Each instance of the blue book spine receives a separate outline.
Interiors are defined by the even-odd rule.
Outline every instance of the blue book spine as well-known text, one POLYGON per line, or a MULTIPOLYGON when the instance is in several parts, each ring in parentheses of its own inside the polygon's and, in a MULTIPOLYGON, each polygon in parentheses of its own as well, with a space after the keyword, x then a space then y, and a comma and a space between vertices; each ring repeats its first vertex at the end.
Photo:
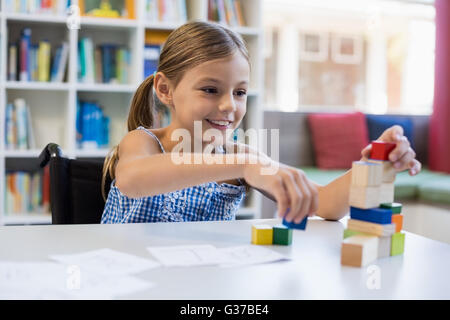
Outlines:
POLYGON ((361 220, 363 221, 381 224, 392 224, 392 211, 389 209, 375 208, 367 209, 363 209, 354 207, 350 207, 350 215, 351 219, 361 220))
POLYGON ((5 114, 5 144, 7 148, 8 149, 12 149, 14 146, 13 137, 12 135, 14 126, 13 125, 13 118, 14 106, 12 103, 8 103, 6 107, 5 114))
POLYGON ((86 137, 85 142, 89 142, 88 143, 92 142, 93 138, 93 127, 92 123, 93 117, 93 111, 92 104, 88 102, 86 104, 87 112, 86 117, 87 115, 86 128, 86 137))
POLYGON ((82 126, 83 120, 82 115, 83 117, 82 109, 82 105, 79 99, 78 101, 77 99, 76 121, 76 139, 78 148, 80 148, 82 143, 83 136, 82 135, 82 126))
POLYGON ((110 118, 106 116, 104 116, 103 119, 103 144, 104 146, 108 146, 109 144, 109 130, 110 118))
POLYGON ((88 129, 89 111, 88 104, 84 102, 81 102, 82 122, 81 129, 82 127, 82 140, 81 138, 82 145, 89 139, 88 136, 88 129))
POLYGON ((96 104, 93 104, 94 110, 94 130, 95 134, 94 139, 97 145, 97 148, 101 146, 102 142, 102 130, 101 126, 102 116, 102 111, 100 107, 96 104))
POLYGON ((56 77, 58 72, 58 69, 60 62, 62 50, 62 46, 59 46, 57 49, 54 57, 52 66, 51 71, 51 75, 50 77, 52 82, 56 81, 56 77))
POLYGON ((20 12, 22 13, 26 13, 27 11, 27 0, 21 0, 20 5, 20 12))
POLYGON ((160 52, 160 46, 158 45, 145 45, 144 52, 144 78, 146 78, 152 74, 157 70, 158 63, 160 52))
POLYGON ((110 66, 108 65, 109 57, 109 53, 108 46, 104 45, 102 47, 101 45, 102 61, 102 71, 103 69, 102 79, 103 83, 107 83, 109 82, 110 72, 109 74, 110 66))

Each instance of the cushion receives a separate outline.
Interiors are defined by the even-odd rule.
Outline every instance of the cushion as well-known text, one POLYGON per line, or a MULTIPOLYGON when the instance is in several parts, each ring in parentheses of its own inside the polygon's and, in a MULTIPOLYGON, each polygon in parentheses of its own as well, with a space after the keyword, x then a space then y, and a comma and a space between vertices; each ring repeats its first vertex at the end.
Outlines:
POLYGON ((361 160, 361 150, 369 144, 367 124, 364 113, 359 112, 352 113, 313 113, 308 115, 308 120, 310 128, 317 166, 322 169, 346 169, 351 168, 353 161, 361 160))
POLYGON ((385 115, 366 115, 367 124, 369 135, 370 141, 376 140, 384 131, 394 125, 399 125, 403 128, 404 134, 410 142, 412 147, 414 148, 413 129, 413 121, 408 117, 385 115))

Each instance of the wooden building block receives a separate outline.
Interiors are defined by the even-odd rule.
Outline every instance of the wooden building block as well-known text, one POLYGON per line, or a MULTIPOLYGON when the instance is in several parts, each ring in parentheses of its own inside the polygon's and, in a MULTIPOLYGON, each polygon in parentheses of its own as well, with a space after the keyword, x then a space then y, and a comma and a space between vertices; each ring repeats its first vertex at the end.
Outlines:
POLYGON ((370 159, 379 160, 389 160, 389 153, 396 147, 395 143, 384 142, 380 141, 372 141, 371 145, 372 145, 370 157, 369 156, 370 159))
POLYGON ((402 205, 401 203, 397 203, 393 202, 395 203, 382 203, 380 204, 380 208, 384 208, 389 209, 391 210, 393 214, 400 214, 402 211, 402 205))
POLYGON ((305 217, 301 222, 297 224, 293 222, 287 222, 287 221, 283 219, 282 224, 287 227, 292 229, 296 229, 305 230, 307 225, 307 218, 309 217, 305 217))
POLYGON ((259 245, 271 245, 273 242, 273 230, 272 226, 267 225, 263 224, 258 224, 260 225, 253 225, 252 228, 252 244, 259 245))
POLYGON ((370 234, 362 232, 349 229, 345 229, 343 235, 343 239, 345 239, 355 235, 363 235, 370 236, 370 234))
POLYGON ((391 240, 392 236, 384 236, 377 239, 379 239, 378 254, 378 258, 380 258, 389 257, 391 252, 391 240))
POLYGON ((394 183, 382 183, 379 194, 379 204, 384 203, 390 203, 394 202, 394 192, 395 188, 394 183))
POLYGON ((280 224, 273 227, 273 244, 284 245, 291 245, 292 241, 293 229, 292 229, 280 224))
POLYGON ((395 224, 380 224, 353 219, 349 219, 347 223, 347 228, 352 230, 370 234, 370 235, 381 236, 390 236, 395 233, 395 224))
POLYGON ((382 224, 392 224, 392 213, 390 209, 375 208, 365 209, 358 208, 354 207, 350 207, 350 215, 351 219, 353 219, 382 224))
POLYGON ((391 256, 398 255, 400 255, 404 253, 405 239, 405 234, 403 233, 394 233, 391 238, 391 253, 390 251, 391 256))
MULTIPOLYGON (((378 237, 379 241, 378 252, 378 258, 388 257, 390 256, 391 248, 391 237, 393 236, 385 236, 381 237, 378 237)), ((355 235, 361 235, 370 236, 370 234, 352 230, 350 229, 345 229, 344 231, 343 238, 345 239, 355 235)))
POLYGON ((403 222, 403 215, 401 214, 394 214, 396 215, 392 215, 392 224, 393 222, 396 226, 395 232, 397 233, 401 231, 402 230, 403 222))
POLYGON ((381 165, 382 167, 382 182, 385 183, 391 183, 395 181, 396 175, 396 171, 391 161, 385 161, 369 159, 368 162, 373 163, 377 163, 381 165))
POLYGON ((353 184, 350 188, 349 205, 354 207, 366 209, 371 208, 378 207, 380 203, 379 201, 380 197, 380 186, 370 186, 366 187, 358 186, 353 186, 353 184))
POLYGON ((382 165, 379 163, 375 163, 360 161, 354 161, 352 164, 352 186, 380 186, 382 181, 382 165))
POLYGON ((365 266, 370 263, 377 259, 378 253, 378 237, 374 236, 356 235, 348 238, 343 241, 341 249, 341 265, 360 267, 365 266))

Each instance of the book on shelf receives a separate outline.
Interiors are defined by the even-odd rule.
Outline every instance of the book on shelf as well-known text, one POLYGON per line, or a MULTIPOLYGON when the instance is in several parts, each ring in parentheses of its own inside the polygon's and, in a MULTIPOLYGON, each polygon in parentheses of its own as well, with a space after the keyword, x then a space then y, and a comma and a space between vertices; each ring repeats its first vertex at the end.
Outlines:
POLYGON ((146 0, 146 5, 145 9, 146 15, 146 20, 150 22, 157 23, 177 23, 181 24, 187 22, 187 15, 186 0, 146 0))
POLYGON ((13 103, 7 103, 5 114, 5 148, 8 150, 22 150, 33 149, 36 147, 34 134, 31 117, 30 109, 23 98, 16 98, 13 103))
POLYGON ((86 16, 104 18, 116 18, 135 19, 135 0, 112 1, 106 0, 100 1, 102 0, 78 0, 78 6, 79 6, 81 15, 86 16))
POLYGON ((20 71, 20 80, 23 81, 30 81, 31 79, 31 75, 29 69, 29 52, 31 44, 31 30, 30 28, 26 28, 22 30, 20 42, 20 57, 19 61, 20 71))
POLYGON ((110 119, 103 113, 103 109, 99 104, 91 102, 77 100, 76 123, 76 133, 77 147, 80 149, 96 149, 109 146, 109 135, 110 119))
POLYGON ((74 2, 71 0, 6 0, 5 5, 5 11, 9 13, 35 14, 61 15, 62 16, 66 14, 66 9, 74 2))
POLYGON ((245 22, 243 13, 242 4, 241 0, 208 0, 208 20, 216 22, 234 27, 239 26, 245 26, 245 22))
POLYGON ((54 59, 51 72, 51 82, 63 82, 67 64, 69 53, 69 46, 67 42, 63 42, 63 44, 57 48, 54 59))
POLYGON ((43 171, 30 172, 22 171, 7 171, 5 174, 5 192, 4 196, 5 202, 4 210, 6 215, 10 215, 28 213, 50 213, 50 205, 49 174, 49 170, 47 165, 43 171))
POLYGON ((144 78, 146 78, 152 74, 157 70, 160 52, 161 50, 161 46, 156 44, 154 45, 145 45, 144 50, 144 78))
POLYGON ((9 44, 8 57, 8 81, 25 81, 62 82, 64 78, 66 68, 68 63, 69 47, 67 42, 63 42, 57 49, 53 58, 51 55, 51 43, 45 39, 36 44, 31 42, 31 28, 24 28, 21 33, 21 37, 17 45, 13 43, 9 44))
POLYGON ((157 70, 158 63, 161 50, 170 33, 167 31, 147 30, 145 34, 144 57, 144 79, 150 75, 154 73, 153 72, 157 70))
POLYGON ((78 49, 79 53, 78 57, 79 61, 78 66, 78 78, 81 83, 92 83, 96 82, 105 83, 116 83, 125 84, 129 82, 129 72, 131 64, 131 54, 129 49, 123 46, 116 44, 102 44, 95 47, 91 38, 84 37, 79 40, 78 49))

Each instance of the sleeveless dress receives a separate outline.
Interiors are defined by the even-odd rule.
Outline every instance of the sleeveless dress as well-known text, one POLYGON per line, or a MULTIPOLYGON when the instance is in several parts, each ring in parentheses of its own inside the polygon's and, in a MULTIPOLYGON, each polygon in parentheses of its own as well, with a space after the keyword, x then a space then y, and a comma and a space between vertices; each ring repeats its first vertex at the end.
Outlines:
MULTIPOLYGON (((224 183, 210 182, 195 186, 167 193, 151 196, 135 198, 130 198, 122 193, 115 185, 115 178, 111 183, 110 190, 105 205, 101 220, 101 223, 130 223, 163 222, 202 221, 225 220, 234 220, 237 211, 245 195, 246 188, 240 179, 240 185, 235 185, 224 183)), ((141 126, 135 130, 143 130, 158 142, 162 152, 166 153, 159 139, 151 131, 141 126)), ((223 148, 221 152, 225 152, 223 148)))

